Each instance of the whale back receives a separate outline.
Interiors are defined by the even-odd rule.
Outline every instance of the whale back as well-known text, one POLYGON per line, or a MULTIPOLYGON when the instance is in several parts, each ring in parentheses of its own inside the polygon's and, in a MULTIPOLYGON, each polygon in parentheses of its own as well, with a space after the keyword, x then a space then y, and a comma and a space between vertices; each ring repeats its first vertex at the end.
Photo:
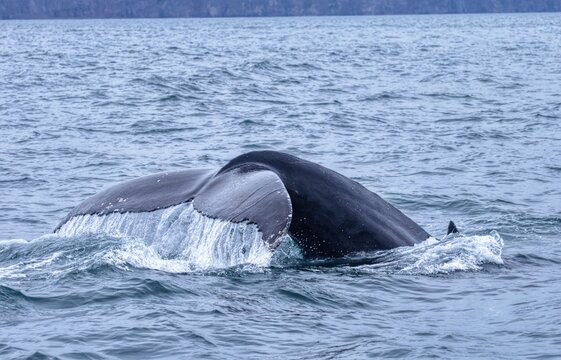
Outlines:
POLYGON ((423 241, 430 237, 426 231, 407 216, 389 203, 357 182, 323 166, 284 153, 268 151, 246 153, 234 159, 220 171, 250 164, 266 168, 276 173, 282 181, 290 197, 293 212, 289 233, 298 244, 306 257, 340 257, 356 252, 390 249, 401 246, 409 246, 423 241))

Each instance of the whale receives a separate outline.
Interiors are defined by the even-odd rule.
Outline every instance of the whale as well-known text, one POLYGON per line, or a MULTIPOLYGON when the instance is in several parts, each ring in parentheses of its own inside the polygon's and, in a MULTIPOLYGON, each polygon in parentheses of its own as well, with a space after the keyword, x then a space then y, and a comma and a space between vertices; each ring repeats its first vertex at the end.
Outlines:
MULTIPOLYGON (((83 215, 106 215, 114 213, 133 213, 150 212, 185 203, 192 203, 195 210, 205 216, 235 223, 245 222, 256 225, 266 245, 274 252, 285 235, 289 235, 298 246, 305 258, 343 257, 354 253, 393 249, 402 246, 410 246, 427 240, 431 235, 406 215, 381 197, 355 181, 323 166, 286 153, 268 150, 249 152, 236 157, 218 169, 188 169, 149 175, 116 184, 87 199, 73 209, 55 229, 55 233, 72 218, 83 215)), ((450 221, 448 233, 458 232, 455 225, 450 221)))

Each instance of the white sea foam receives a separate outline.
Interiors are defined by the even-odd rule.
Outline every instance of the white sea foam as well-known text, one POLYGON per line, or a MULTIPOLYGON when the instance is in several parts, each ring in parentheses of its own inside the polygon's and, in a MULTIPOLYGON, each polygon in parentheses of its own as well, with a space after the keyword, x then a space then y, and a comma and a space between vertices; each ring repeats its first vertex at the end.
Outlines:
POLYGON ((437 274, 448 273, 456 271, 474 271, 481 270, 483 264, 492 264, 503 265, 502 252, 504 242, 498 233, 493 231, 490 235, 476 236, 465 236, 457 235, 446 238, 441 241, 431 238, 410 248, 399 248, 395 250, 395 255, 397 255, 400 271, 404 273, 425 274, 437 274))
MULTIPOLYGON (((79 216, 71 219, 55 234, 47 235, 29 242, 22 240, 0 241, 0 258, 5 258, 5 264, 0 269, 0 278, 16 278, 28 276, 45 276, 42 269, 50 268, 48 274, 58 277, 76 271, 92 269, 105 264, 123 269, 144 268, 176 273, 225 269, 235 267, 245 271, 260 271, 271 266, 285 267, 300 263, 302 256, 301 251, 289 236, 285 236, 275 251, 269 250, 255 224, 233 223, 207 217, 196 211, 191 204, 183 204, 154 212, 79 216)), ((414 246, 355 256, 351 257, 353 263, 358 264, 362 261, 370 265, 359 265, 359 269, 369 272, 385 272, 407 274, 443 274, 459 271, 480 271, 485 264, 503 265, 502 252, 504 242, 497 232, 493 232, 489 235, 477 236, 454 235, 440 240, 432 238, 414 246)))
POLYGON ((58 230, 60 236, 75 236, 83 234, 105 234, 124 238, 122 246, 105 254, 104 260, 113 265, 121 267, 131 266, 173 272, 188 272, 196 270, 221 269, 242 265, 253 265, 259 267, 268 267, 273 259, 273 253, 263 240, 261 234, 255 225, 244 223, 233 223, 207 217, 195 210, 191 204, 183 204, 165 209, 147 213, 136 213, 78 216, 71 219, 58 230))
MULTIPOLYGON (((56 252, 52 253, 45 257, 33 258, 24 261, 9 265, 0 267, 0 279, 14 279, 25 278, 27 273, 34 270, 42 269, 47 267, 61 257, 62 252, 56 252)), ((24 243, 18 241, 17 244, 28 244, 25 240, 24 243)))
POLYGON ((7 246, 17 244, 27 244, 28 242, 27 240, 23 239, 7 239, 5 240, 0 240, 0 246, 7 246))

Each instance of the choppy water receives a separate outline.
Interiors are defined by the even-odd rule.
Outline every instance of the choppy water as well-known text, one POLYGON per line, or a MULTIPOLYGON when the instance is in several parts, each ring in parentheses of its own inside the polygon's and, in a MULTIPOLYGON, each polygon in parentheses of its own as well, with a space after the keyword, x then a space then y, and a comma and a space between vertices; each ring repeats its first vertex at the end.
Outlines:
POLYGON ((561 352, 561 14, 480 15, 313 18, 48 21, 0 21, 0 240, 0 358, 118 359, 159 358, 432 358, 558 358, 561 352), (66 213, 83 199, 116 182, 155 172, 195 167, 218 167, 234 156, 253 149, 276 149, 315 161, 356 179, 400 208, 437 238, 442 239, 449 219, 456 221, 464 236, 428 241, 418 246, 336 260, 304 261, 288 238, 274 255, 262 246, 252 226, 233 226, 199 217, 186 205, 149 214, 100 219, 93 217, 76 219, 59 234, 50 234, 66 213))

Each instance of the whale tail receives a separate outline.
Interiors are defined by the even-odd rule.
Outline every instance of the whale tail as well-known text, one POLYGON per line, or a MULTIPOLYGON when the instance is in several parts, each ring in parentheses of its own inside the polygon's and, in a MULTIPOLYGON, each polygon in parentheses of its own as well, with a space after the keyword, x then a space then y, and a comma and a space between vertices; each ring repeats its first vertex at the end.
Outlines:
POLYGON ((453 221, 450 221, 448 226, 447 235, 452 234, 459 233, 459 231, 453 221))

